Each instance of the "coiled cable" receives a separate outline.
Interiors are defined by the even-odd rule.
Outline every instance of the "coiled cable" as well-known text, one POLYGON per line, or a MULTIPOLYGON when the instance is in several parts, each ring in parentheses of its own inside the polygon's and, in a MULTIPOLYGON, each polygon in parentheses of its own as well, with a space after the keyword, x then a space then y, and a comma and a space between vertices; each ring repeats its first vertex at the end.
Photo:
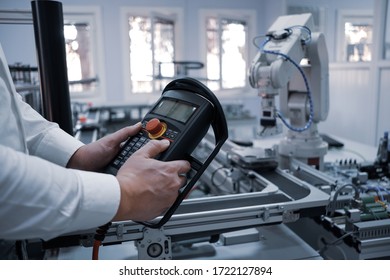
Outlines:
POLYGON ((92 260, 98 260, 99 254, 99 249, 101 245, 105 238, 105 236, 108 230, 112 223, 110 222, 97 228, 96 232, 94 236, 93 250, 92 253, 92 260))

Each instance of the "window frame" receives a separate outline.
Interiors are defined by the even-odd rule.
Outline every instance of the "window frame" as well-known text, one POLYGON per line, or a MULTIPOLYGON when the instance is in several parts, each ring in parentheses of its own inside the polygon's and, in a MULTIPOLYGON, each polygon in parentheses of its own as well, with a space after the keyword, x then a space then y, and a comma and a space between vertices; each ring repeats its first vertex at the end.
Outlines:
MULTIPOLYGON (((199 23, 200 29, 199 42, 200 46, 201 60, 207 62, 207 46, 206 42, 207 34, 207 30, 206 19, 209 17, 215 17, 219 20, 224 19, 239 21, 244 21, 247 25, 247 52, 246 57, 247 61, 247 67, 246 71, 248 70, 251 64, 252 60, 255 56, 257 52, 256 47, 252 44, 252 40, 257 34, 257 19, 256 12, 252 10, 242 9, 201 9, 199 12, 199 23)), ((245 93, 252 90, 251 86, 250 88, 248 77, 245 81, 245 86, 236 88, 222 88, 214 91, 217 95, 221 96, 226 95, 243 95, 243 91, 245 93)), ((207 65, 205 65, 202 74, 206 78, 207 65)), ((246 75, 247 78, 247 72, 246 75)))
MULTIPOLYGON (((75 18, 82 19, 86 16, 93 22, 94 29, 92 33, 93 57, 95 71, 98 78, 96 89, 93 91, 75 94, 70 91, 70 96, 71 100, 78 100, 83 101, 85 98, 92 102, 98 102, 103 100, 107 97, 104 93, 105 87, 105 72, 103 50, 102 27, 102 16, 100 6, 63 6, 63 15, 64 23, 69 19, 75 18)), ((0 10, 0 24, 22 24, 33 25, 33 22, 31 10, 0 10)))
POLYGON ((70 96, 72 100, 78 100, 83 101, 84 99, 88 99, 88 101, 95 102, 103 101, 106 99, 105 88, 105 79, 104 54, 104 46, 102 36, 103 29, 102 20, 102 16, 100 7, 96 6, 63 6, 63 12, 64 24, 74 21, 85 22, 89 22, 91 29, 91 51, 92 53, 91 58, 94 63, 95 76, 98 78, 95 89, 91 91, 77 92, 70 92, 70 96))
MULTIPOLYGON (((373 11, 369 10, 341 10, 338 12, 337 23, 337 33, 336 56, 336 62, 339 63, 353 64, 362 63, 370 63, 370 61, 356 62, 350 62, 346 60, 345 53, 345 24, 348 20, 352 19, 357 20, 360 18, 365 19, 370 19, 374 30, 375 26, 374 25, 374 16, 373 11)), ((371 52, 373 54, 374 50, 372 46, 371 52)), ((372 45, 373 47, 374 38, 372 38, 372 45)), ((371 57, 371 62, 373 59, 371 57)))
MULTIPOLYGON (((121 18, 121 34, 123 34, 122 39, 122 55, 124 63, 122 64, 123 82, 123 87, 125 91, 124 98, 125 100, 129 100, 143 102, 147 99, 161 95, 161 91, 153 86, 153 91, 150 93, 133 93, 131 86, 130 56, 129 49, 130 43, 130 39, 128 35, 128 17, 131 15, 149 17, 163 17, 175 21, 174 34, 174 38, 183 38, 184 36, 182 27, 184 23, 183 16, 184 13, 182 8, 160 7, 132 7, 122 7, 120 12, 121 18)), ((183 51, 183 45, 182 40, 174 40, 175 48, 175 59, 180 61, 183 51)))

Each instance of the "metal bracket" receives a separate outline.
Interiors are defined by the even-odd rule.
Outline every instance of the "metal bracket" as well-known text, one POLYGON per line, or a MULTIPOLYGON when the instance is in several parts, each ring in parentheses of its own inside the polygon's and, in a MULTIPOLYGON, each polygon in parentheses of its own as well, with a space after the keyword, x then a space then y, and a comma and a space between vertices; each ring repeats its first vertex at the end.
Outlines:
POLYGON ((288 223, 295 222, 300 218, 300 214, 299 213, 295 213, 292 211, 284 211, 282 215, 283 219, 283 223, 288 223))
POLYGON ((139 240, 135 243, 138 250, 138 259, 161 260, 168 259, 172 259, 171 242, 171 238, 165 235, 162 229, 144 228, 143 235, 143 239, 139 240))

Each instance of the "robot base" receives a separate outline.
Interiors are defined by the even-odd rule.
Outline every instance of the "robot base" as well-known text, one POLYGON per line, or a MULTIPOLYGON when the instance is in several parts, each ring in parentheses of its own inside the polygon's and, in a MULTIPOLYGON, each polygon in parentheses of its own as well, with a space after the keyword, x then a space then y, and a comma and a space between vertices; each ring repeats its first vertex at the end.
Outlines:
POLYGON ((301 161, 310 166, 315 166, 315 168, 319 170, 323 170, 324 160, 324 156, 326 155, 328 148, 328 144, 322 140, 318 133, 314 133, 314 135, 308 135, 304 133, 298 133, 289 131, 286 137, 279 142, 278 149, 279 161, 281 169, 289 169, 290 165, 291 158, 301 161))

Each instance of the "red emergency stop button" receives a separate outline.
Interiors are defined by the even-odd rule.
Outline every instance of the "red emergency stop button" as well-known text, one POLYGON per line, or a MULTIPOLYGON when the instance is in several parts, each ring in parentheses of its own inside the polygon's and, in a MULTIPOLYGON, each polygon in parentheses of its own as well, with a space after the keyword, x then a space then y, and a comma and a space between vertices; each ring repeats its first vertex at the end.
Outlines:
POLYGON ((165 132, 167 128, 167 127, 166 123, 162 122, 158 119, 157 118, 153 118, 147 122, 145 129, 148 131, 150 139, 151 138, 157 138, 162 136, 165 132))

